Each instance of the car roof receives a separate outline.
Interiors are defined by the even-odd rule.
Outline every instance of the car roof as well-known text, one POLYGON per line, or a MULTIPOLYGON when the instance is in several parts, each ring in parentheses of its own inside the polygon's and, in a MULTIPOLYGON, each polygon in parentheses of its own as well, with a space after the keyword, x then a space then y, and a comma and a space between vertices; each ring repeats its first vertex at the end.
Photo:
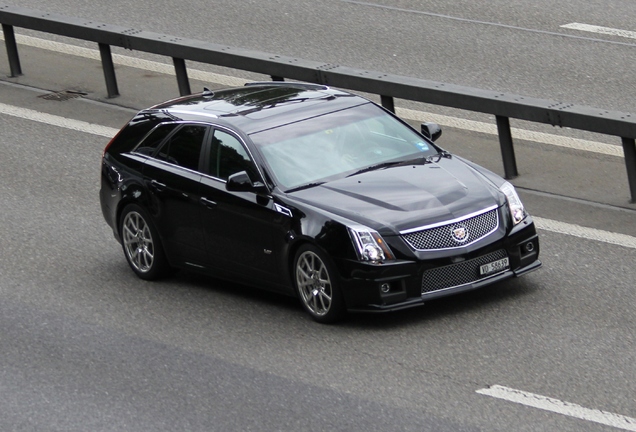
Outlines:
POLYGON ((184 120, 211 121, 215 119, 228 123, 248 134, 299 121, 304 119, 371 102, 357 95, 315 84, 279 82, 250 83, 242 87, 211 91, 207 89, 201 93, 171 100, 142 111, 144 113, 160 111, 174 117, 184 120))

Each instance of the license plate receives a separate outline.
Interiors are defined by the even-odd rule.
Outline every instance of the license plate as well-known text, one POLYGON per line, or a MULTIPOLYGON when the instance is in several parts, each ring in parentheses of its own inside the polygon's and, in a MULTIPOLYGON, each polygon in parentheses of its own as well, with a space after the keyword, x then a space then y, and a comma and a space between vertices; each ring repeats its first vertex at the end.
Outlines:
POLYGON ((502 259, 485 264, 480 267, 480 275, 482 276, 491 274, 499 272, 508 268, 509 266, 509 258, 507 257, 502 259))

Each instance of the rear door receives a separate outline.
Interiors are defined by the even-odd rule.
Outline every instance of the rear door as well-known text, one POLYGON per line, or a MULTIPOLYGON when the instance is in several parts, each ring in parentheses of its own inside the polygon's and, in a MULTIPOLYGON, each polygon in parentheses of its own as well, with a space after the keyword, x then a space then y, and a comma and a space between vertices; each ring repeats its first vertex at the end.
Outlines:
POLYGON ((200 215, 200 195, 201 165, 205 141, 208 137, 210 126, 195 123, 176 124, 172 124, 158 127, 172 128, 167 134, 157 128, 153 133, 168 136, 159 143, 158 151, 152 148, 158 143, 152 140, 147 145, 141 144, 137 151, 152 153, 153 157, 149 158, 144 166, 143 173, 145 185, 150 194, 151 213, 164 243, 167 255, 174 261, 196 266, 203 266, 206 260, 205 246, 200 215))

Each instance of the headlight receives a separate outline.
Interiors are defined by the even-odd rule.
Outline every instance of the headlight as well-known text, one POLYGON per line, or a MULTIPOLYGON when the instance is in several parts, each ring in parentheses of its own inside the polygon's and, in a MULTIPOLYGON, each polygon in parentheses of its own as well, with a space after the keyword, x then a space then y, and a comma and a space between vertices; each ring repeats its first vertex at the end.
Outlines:
POLYGON ((509 208, 512 219, 513 225, 520 223, 527 215, 525 211, 524 207, 518 195, 515 190, 514 186, 508 182, 505 182, 499 189, 506 195, 509 208))
POLYGON ((348 229, 359 259, 362 261, 377 262, 396 259, 393 254, 378 232, 367 227, 361 226, 350 226, 348 229))

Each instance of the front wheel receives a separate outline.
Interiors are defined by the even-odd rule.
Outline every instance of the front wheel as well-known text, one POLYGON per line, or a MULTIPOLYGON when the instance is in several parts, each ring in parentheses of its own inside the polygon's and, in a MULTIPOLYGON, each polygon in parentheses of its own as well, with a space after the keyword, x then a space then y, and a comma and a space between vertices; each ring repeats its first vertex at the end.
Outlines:
POLYGON ((150 219, 146 212, 139 206, 135 204, 130 204, 122 211, 120 226, 120 231, 123 250, 126 258, 133 271, 141 278, 147 280, 153 280, 166 275, 170 268, 164 253, 158 234, 151 224, 150 219))
POLYGON ((346 310, 338 284, 337 276, 329 259, 317 248, 312 245, 308 244, 302 246, 296 254, 294 264, 294 282, 299 297, 304 308, 315 321, 322 323, 333 323, 343 318, 346 310))

